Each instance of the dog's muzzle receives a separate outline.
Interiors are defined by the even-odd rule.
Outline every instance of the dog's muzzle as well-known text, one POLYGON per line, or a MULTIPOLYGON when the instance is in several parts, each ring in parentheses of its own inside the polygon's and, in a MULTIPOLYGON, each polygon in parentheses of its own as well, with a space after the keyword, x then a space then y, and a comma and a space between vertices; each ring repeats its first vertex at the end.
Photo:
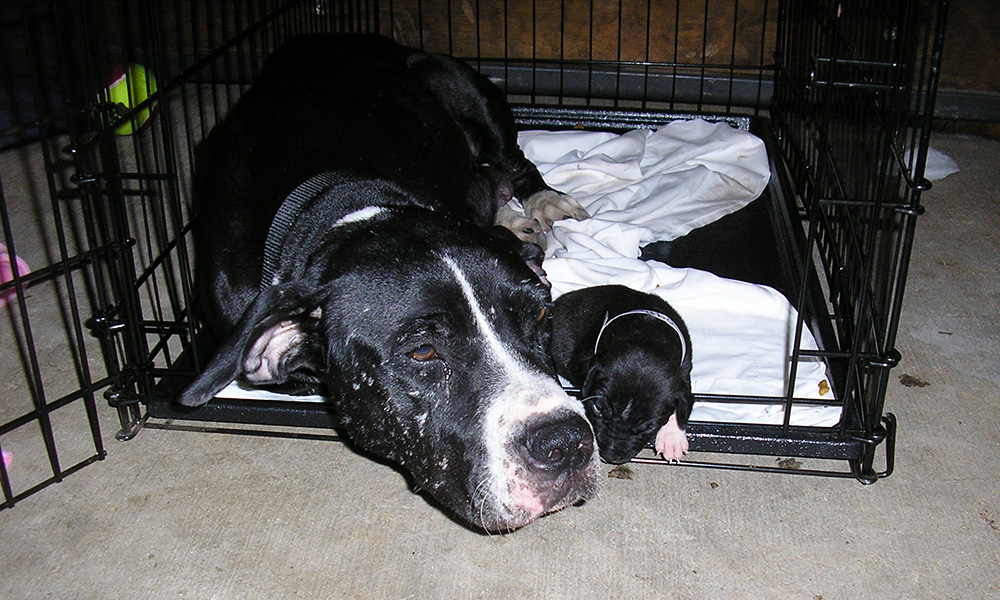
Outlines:
POLYGON ((485 529, 492 531, 508 531, 523 526, 540 517, 594 496, 599 488, 599 461, 594 431, 579 407, 552 381, 552 387, 541 394, 532 402, 515 404, 502 411, 493 423, 495 439, 501 442, 493 451, 493 465, 490 471, 489 493, 479 496, 477 518, 485 529))

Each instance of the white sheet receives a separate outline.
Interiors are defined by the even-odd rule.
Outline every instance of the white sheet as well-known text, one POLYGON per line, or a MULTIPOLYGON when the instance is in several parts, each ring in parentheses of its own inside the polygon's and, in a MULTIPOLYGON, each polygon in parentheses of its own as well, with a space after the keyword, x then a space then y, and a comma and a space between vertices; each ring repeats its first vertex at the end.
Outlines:
POLYGON ((669 123, 656 131, 636 130, 620 135, 602 132, 575 131, 561 132, 532 131, 520 133, 519 142, 527 157, 536 164, 550 186, 586 198, 586 206, 595 218, 586 223, 587 231, 596 231, 609 222, 627 224, 643 233, 642 243, 680 237, 744 206, 762 193, 769 179, 769 168, 763 144, 759 138, 721 123, 692 120, 669 123))
MULTIPOLYGON (((654 131, 638 130, 621 135, 591 132, 523 132, 519 140, 529 160, 536 163, 549 185, 574 196, 592 215, 591 220, 557 222, 550 233, 545 268, 555 296, 587 286, 615 283, 658 295, 670 303, 685 320, 692 338, 692 384, 694 393, 772 397, 783 396, 794 341, 795 309, 772 288, 726 279, 695 269, 676 269, 658 262, 638 260, 641 246, 654 241, 674 239, 745 206, 760 195, 770 179, 766 152, 759 138, 721 123, 694 120, 673 122, 654 131)), ((784 406, 697 402, 691 419, 702 421, 782 424, 784 406)), ((835 401, 819 384, 826 381, 826 365, 814 360, 799 361, 794 396, 835 401)), ((840 419, 840 406, 793 407, 791 424, 806 426, 835 426, 840 419)), ((816 343, 807 330, 799 347, 815 350, 816 343)))

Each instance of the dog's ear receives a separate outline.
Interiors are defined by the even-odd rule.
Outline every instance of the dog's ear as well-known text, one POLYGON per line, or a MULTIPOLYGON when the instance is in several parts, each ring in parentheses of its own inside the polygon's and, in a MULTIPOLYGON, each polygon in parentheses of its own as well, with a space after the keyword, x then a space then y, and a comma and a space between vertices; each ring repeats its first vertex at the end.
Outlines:
POLYGON ((521 240, 509 230, 504 227, 498 226, 487 228, 488 232, 495 238, 511 245, 529 267, 547 288, 551 288, 551 284, 548 280, 542 266, 544 258, 544 249, 537 244, 530 242, 526 242, 521 240))
POLYGON ((542 266, 544 258, 544 251, 541 247, 534 243, 528 242, 521 242, 520 253, 521 257, 546 287, 551 289, 551 284, 547 278, 542 266))
POLYGON ((596 389, 604 387, 606 379, 603 368, 598 362, 594 361, 589 368, 583 385, 581 391, 585 398, 594 395, 596 389))
POLYGON ((323 298, 318 291, 297 282, 290 282, 273 286, 261 291, 244 313, 235 329, 217 350, 215 355, 200 375, 177 399, 180 404, 193 407, 205 404, 238 376, 255 385, 283 383, 292 371, 302 368, 321 369, 325 344, 321 323, 323 298))

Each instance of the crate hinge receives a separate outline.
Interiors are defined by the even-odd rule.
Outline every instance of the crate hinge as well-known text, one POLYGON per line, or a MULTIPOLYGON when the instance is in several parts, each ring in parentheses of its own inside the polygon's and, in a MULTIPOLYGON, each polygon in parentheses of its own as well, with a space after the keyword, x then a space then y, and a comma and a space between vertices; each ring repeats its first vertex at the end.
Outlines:
POLYGON ((873 367, 877 367, 889 369, 895 368, 901 361, 902 357, 900 352, 896 349, 892 349, 882 355, 877 356, 869 360, 869 365, 873 367))
POLYGON ((852 474, 861 484, 870 485, 893 474, 895 457, 896 419, 894 413, 887 413, 883 417, 870 436, 854 438, 867 445, 864 459, 850 461, 852 474), (883 471, 877 473, 873 465, 876 448, 885 443, 885 467, 883 471))

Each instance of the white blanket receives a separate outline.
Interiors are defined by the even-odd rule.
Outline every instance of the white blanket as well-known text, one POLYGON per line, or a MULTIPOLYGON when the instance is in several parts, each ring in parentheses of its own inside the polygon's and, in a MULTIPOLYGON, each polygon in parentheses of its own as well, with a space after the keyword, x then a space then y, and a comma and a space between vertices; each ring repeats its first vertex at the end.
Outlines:
MULTIPOLYGON (((584 287, 613 283, 656 294, 670 303, 684 318, 692 338, 692 384, 694 393, 781 398, 785 393, 794 340, 796 312, 782 295, 768 287, 721 278, 703 271, 673 268, 658 262, 638 260, 641 246, 654 241, 674 239, 747 205, 762 193, 770 177, 764 144, 754 136, 721 123, 693 120, 672 122, 654 131, 636 130, 621 135, 599 132, 522 132, 519 141, 527 157, 538 166, 548 184, 575 197, 593 216, 586 221, 560 221, 553 226, 544 267, 553 286, 553 296, 584 287)), ((790 423, 805 426, 835 426, 842 412, 828 387, 825 364, 815 360, 799 361, 794 397, 828 400, 831 406, 795 406, 790 423)), ((691 418, 700 421, 782 424, 783 404, 740 404, 725 402, 697 402, 691 418)), ((814 340, 807 330, 798 346, 804 349, 816 349, 814 340)))

